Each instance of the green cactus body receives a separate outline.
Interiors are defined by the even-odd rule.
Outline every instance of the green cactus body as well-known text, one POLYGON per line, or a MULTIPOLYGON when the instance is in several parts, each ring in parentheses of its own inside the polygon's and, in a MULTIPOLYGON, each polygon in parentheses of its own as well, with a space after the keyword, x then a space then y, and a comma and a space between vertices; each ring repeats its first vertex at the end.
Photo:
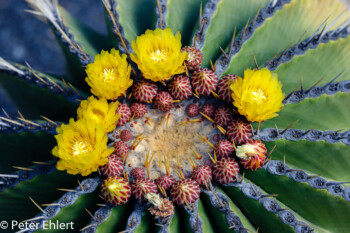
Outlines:
MULTIPOLYGON (((193 232, 323 232, 346 233, 350 228, 350 188, 347 184, 350 178, 350 124, 350 68, 350 43, 349 10, 341 0, 205 0, 100 0, 104 6, 108 37, 97 33, 77 20, 53 0, 27 0, 31 7, 48 21, 64 52, 69 65, 63 81, 51 75, 36 71, 29 65, 12 64, 0 58, 0 83, 21 112, 17 119, 0 117, 0 153, 3 159, 0 165, 0 219, 9 222, 13 220, 37 224, 35 229, 14 229, 22 232, 45 231, 45 221, 74 222, 74 228, 65 232, 158 232, 162 233, 193 232), (211 153, 215 137, 224 138, 226 124, 233 120, 224 108, 220 116, 202 116, 194 106, 190 120, 184 110, 181 114, 184 126, 173 129, 190 143, 194 138, 186 136, 193 128, 206 146, 193 151, 194 159, 181 158, 177 165, 168 172, 166 154, 187 147, 176 139, 176 134, 162 134, 163 129, 144 132, 144 136, 160 135, 178 146, 166 149, 160 157, 148 155, 141 161, 135 162, 144 151, 138 152, 135 148, 139 145, 135 120, 145 128, 153 122, 138 120, 151 115, 159 125, 165 122, 171 124, 173 119, 165 113, 151 111, 149 102, 130 109, 131 120, 108 134, 110 147, 119 139, 116 135, 124 128, 133 135, 124 140, 129 150, 123 176, 131 182, 136 179, 129 172, 136 166, 150 168, 152 159, 163 166, 152 165, 147 177, 154 180, 142 179, 137 195, 143 198, 137 201, 133 196, 125 205, 114 206, 101 199, 100 188, 103 178, 97 171, 86 177, 68 174, 55 168, 57 161, 50 158, 50 151, 55 145, 56 128, 75 116, 80 101, 86 99, 90 94, 84 69, 102 49, 109 50, 114 46, 122 54, 127 54, 127 59, 133 70, 134 83, 144 75, 132 57, 133 51, 132 42, 147 30, 156 28, 180 32, 182 45, 198 49, 203 55, 202 67, 191 82, 202 75, 210 79, 209 86, 228 74, 243 76, 245 69, 268 70, 276 72, 286 94, 278 116, 259 123, 251 123, 255 133, 252 138, 262 141, 266 147, 259 158, 266 159, 261 168, 255 171, 247 170, 225 157, 227 151, 236 146, 219 148, 218 158, 211 153), (208 172, 200 188, 189 179, 192 167, 203 165, 214 166, 210 160, 230 166, 231 182, 207 182, 208 172), (157 183, 159 197, 182 200, 180 195, 188 195, 184 205, 175 205, 175 212, 170 216, 155 218, 148 210, 151 204, 142 192, 155 192, 157 183), (163 174, 170 175, 183 182, 182 190, 166 192, 165 185, 172 187, 174 181, 168 177, 160 183, 157 179, 163 174), (205 132, 205 127, 212 124, 208 119, 214 122, 214 129, 205 132), (216 126, 219 121, 225 126, 216 126)), ((216 99, 215 90, 198 89, 190 99, 182 102, 183 110, 191 103, 202 105, 207 101, 217 107, 224 105, 234 107, 216 99), (195 96, 208 93, 208 97, 195 96)), ((157 82, 153 103, 155 107, 166 112, 174 106, 182 107, 169 94, 159 95, 167 89, 161 82, 157 82)), ((130 106, 134 99, 119 97, 119 102, 130 106)), ((159 60, 166 59, 162 50, 152 55, 159 60)), ((217 181, 224 181, 226 177, 217 178, 222 173, 213 175, 217 181)), ((183 72, 183 83, 186 87, 187 75, 183 72)), ((62 232, 59 228, 48 232, 62 232)), ((132 93, 130 87, 126 96, 132 93)), ((171 157, 170 165, 176 159, 171 157)), ((167 143, 162 141, 161 148, 167 143)))

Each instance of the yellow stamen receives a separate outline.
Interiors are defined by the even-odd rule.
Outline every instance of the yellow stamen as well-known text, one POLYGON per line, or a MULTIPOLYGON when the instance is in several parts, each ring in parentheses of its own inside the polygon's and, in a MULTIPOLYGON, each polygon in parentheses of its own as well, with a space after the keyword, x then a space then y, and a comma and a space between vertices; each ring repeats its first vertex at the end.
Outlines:
POLYGON ((111 69, 106 68, 103 70, 103 74, 104 82, 108 82, 113 80, 117 77, 116 76, 115 72, 113 68, 111 69))
POLYGON ((167 56, 167 55, 164 50, 158 50, 160 49, 156 50, 157 51, 153 52, 150 54, 150 58, 156 62, 161 62, 166 60, 167 56))
POLYGON ((264 103, 266 100, 267 99, 263 90, 259 89, 258 90, 257 92, 252 91, 254 92, 251 92, 253 96, 253 99, 259 104, 264 103))
POLYGON ((80 141, 75 143, 72 149, 73 149, 73 155, 79 155, 87 153, 90 149, 91 151, 91 145, 89 143, 80 141))

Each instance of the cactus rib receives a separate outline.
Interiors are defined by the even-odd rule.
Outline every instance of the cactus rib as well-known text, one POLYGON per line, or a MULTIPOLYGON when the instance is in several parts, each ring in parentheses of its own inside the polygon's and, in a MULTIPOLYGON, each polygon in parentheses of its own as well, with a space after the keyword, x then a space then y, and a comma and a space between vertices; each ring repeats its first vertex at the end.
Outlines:
POLYGON ((197 200, 190 206, 183 206, 183 209, 189 214, 189 218, 190 228, 192 229, 193 233, 203 233, 203 221, 199 215, 198 212, 198 204, 199 200, 197 200))
POLYGON ((16 121, 9 118, 1 117, 0 118, 0 132, 5 133, 20 133, 27 132, 32 133, 43 132, 51 134, 56 134, 56 127, 58 124, 52 121, 50 122, 48 121, 44 123, 41 120, 41 122, 25 120, 25 119, 18 117, 19 121, 16 121))
POLYGON ((56 80, 45 75, 37 73, 31 68, 28 63, 26 68, 25 66, 14 65, 6 61, 0 57, 0 73, 12 75, 29 83, 35 85, 40 88, 44 88, 55 94, 60 95, 64 97, 69 101, 74 103, 78 103, 78 100, 82 98, 78 92, 71 87, 65 86, 60 83, 56 80))
MULTIPOLYGON (((206 31, 208 28, 212 16, 215 12, 217 8, 217 4, 221 1, 219 0, 209 0, 206 4, 204 8, 204 14, 202 15, 201 13, 200 17, 198 25, 198 28, 194 35, 192 39, 192 43, 195 48, 197 49, 201 49, 204 45, 206 31)), ((200 11, 202 14, 202 9, 200 9, 200 11)))
POLYGON ((82 65, 86 65, 92 61, 92 57, 82 50, 80 44, 75 41, 73 35, 69 31, 67 27, 65 26, 59 11, 58 7, 57 2, 50 0, 43 0, 39 1, 33 0, 26 0, 33 10, 32 13, 43 17, 52 25, 56 33, 59 37, 61 41, 69 47, 70 52, 76 55, 79 59, 82 65))
POLYGON ((17 172, 10 174, 0 174, 0 192, 2 192, 8 187, 14 187, 18 184, 23 181, 27 181, 33 178, 38 175, 45 175, 50 173, 57 169, 55 169, 56 161, 49 161, 45 163, 41 163, 27 169, 21 168, 19 172, 17 172))
POLYGON ((212 190, 201 189, 203 190, 200 190, 210 197, 210 201, 213 207, 217 209, 221 212, 224 213, 226 220, 229 226, 229 229, 232 229, 237 232, 247 232, 246 229, 243 224, 239 217, 230 209, 229 202, 226 196, 220 192, 215 188, 211 191, 212 190), (226 205, 221 204, 226 202, 226 205), (217 193, 215 195, 214 191, 215 192, 217 193), (220 201, 218 199, 219 197, 220 201))
POLYGON ((167 11, 167 0, 157 0, 156 12, 157 18, 156 27, 159 28, 163 29, 167 27, 165 19, 167 11))
POLYGON ((299 42, 291 47, 290 49, 284 51, 277 57, 267 62, 265 65, 267 67, 271 70, 276 70, 279 65, 283 63, 287 63, 292 60, 294 56, 299 55, 303 55, 307 50, 312 49, 316 49, 319 45, 323 43, 327 43, 330 41, 335 41, 341 38, 346 38, 350 33, 349 25, 348 25, 344 27, 339 27, 333 31, 325 32, 327 31, 323 30, 318 34, 310 37, 301 42, 299 42))
POLYGON ((305 171, 297 169, 291 169, 284 163, 278 160, 271 160, 265 164, 264 167, 269 173, 276 175, 282 175, 287 176, 293 180, 297 182, 301 182, 309 184, 312 187, 316 189, 326 189, 331 195, 336 196, 342 196, 346 201, 350 202, 350 188, 344 188, 341 184, 349 182, 342 182, 328 181, 320 176, 310 175, 305 172, 305 171))
POLYGON ((107 29, 111 30, 115 37, 117 41, 118 47, 118 49, 124 53, 128 54, 132 52, 132 47, 131 49, 130 42, 125 38, 124 34, 124 30, 123 26, 119 23, 119 16, 117 11, 116 10, 117 6, 117 2, 114 0, 102 0, 102 2, 107 12, 107 16, 110 23, 112 23, 110 27, 107 29))
POLYGON ((266 195, 261 191, 259 187, 249 181, 249 183, 245 181, 239 173, 237 182, 223 185, 224 191, 229 187, 233 188, 237 188, 247 197, 259 201, 266 210, 278 216, 281 221, 285 224, 292 227, 296 230, 302 226, 309 230, 313 229, 309 225, 304 222, 299 221, 293 213, 289 210, 280 206, 275 199, 270 196, 272 195, 266 195))
POLYGON ((261 10, 250 23, 248 19, 246 26, 243 30, 240 35, 233 43, 230 47, 230 51, 228 51, 222 55, 220 57, 217 61, 217 67, 216 72, 217 76, 221 76, 227 69, 234 54, 238 53, 245 42, 253 35, 255 30, 264 24, 265 20, 273 16, 277 10, 282 9, 284 5, 290 2, 292 0, 276 0, 278 1, 269 2, 266 7, 261 10))
POLYGON ((301 89, 296 91, 294 91, 288 95, 287 96, 284 100, 283 102, 286 106, 286 104, 290 104, 297 103, 302 101, 306 98, 317 98, 321 96, 322 95, 334 95, 339 92, 348 93, 350 90, 350 80, 347 80, 334 83, 335 79, 336 78, 340 76, 338 76, 336 77, 326 84, 322 86, 314 86, 306 90, 301 89))
POLYGON ((174 214, 166 218, 158 218, 157 221, 159 225, 160 228, 159 233, 169 233, 169 228, 172 218, 173 220, 174 215, 174 214))
MULTIPOLYGON (((246 177, 264 189, 267 193, 278 193, 277 200, 288 206, 293 206, 293 211, 310 224, 308 225, 314 228, 316 232, 342 232, 342 229, 348 229, 348 222, 344 221, 349 214, 350 203, 339 196, 332 195, 326 190, 316 189, 306 183, 295 181, 286 176, 275 175, 270 173, 265 169, 261 169, 255 172, 245 171, 246 177), (318 211, 307 211, 311 208, 318 211), (335 212, 329 210, 334 209, 338 210, 335 212)), ((340 185, 339 183, 334 186, 329 186, 336 193, 342 193, 340 185)), ((347 188, 345 194, 349 195, 347 188)), ((322 180, 320 180, 320 184, 322 184, 322 180)))
POLYGON ((31 219, 27 220, 26 222, 35 224, 36 222, 39 226, 37 230, 42 229, 44 220, 49 220, 53 218, 59 214, 60 210, 66 207, 74 204, 80 195, 91 193, 97 189, 102 180, 98 177, 95 178, 89 178, 84 180, 80 183, 78 187, 65 193, 58 201, 50 206, 46 207, 43 212, 36 216, 31 220, 31 219))
POLYGON ((143 214, 147 208, 146 205, 143 205, 139 203, 135 203, 135 208, 133 212, 130 215, 127 221, 126 233, 127 232, 135 232, 139 227, 141 223, 143 214))
POLYGON ((278 128, 263 128, 255 137, 259 139, 267 142, 272 141, 283 139, 291 141, 296 141, 305 140, 315 142, 320 141, 324 141, 330 143, 342 143, 346 145, 350 145, 350 130, 345 132, 341 133, 337 130, 333 130, 323 131, 311 129, 310 130, 290 129, 279 130, 278 128))
POLYGON ((91 219, 91 220, 90 224, 81 229, 81 232, 85 233, 90 232, 96 232, 97 227, 101 225, 104 221, 106 221, 111 213, 111 209, 114 207, 110 205, 106 205, 98 209, 94 214, 91 219))

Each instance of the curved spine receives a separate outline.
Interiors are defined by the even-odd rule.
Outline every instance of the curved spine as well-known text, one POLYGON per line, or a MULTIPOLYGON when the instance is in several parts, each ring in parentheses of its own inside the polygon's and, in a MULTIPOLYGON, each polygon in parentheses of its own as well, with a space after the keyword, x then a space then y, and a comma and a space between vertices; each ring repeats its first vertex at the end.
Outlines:
POLYGON ((71 53, 75 54, 79 59, 82 65, 86 65, 93 61, 90 55, 83 51, 80 45, 75 41, 73 36, 65 25, 59 12, 58 7, 57 1, 53 0, 26 0, 33 10, 29 12, 44 18, 55 28, 56 33, 59 37, 63 43, 67 45, 71 53))
POLYGON ((288 104, 298 103, 302 101, 307 98, 317 98, 323 95, 334 95, 340 92, 345 93, 349 93, 350 91, 350 80, 346 80, 335 83, 334 82, 337 77, 339 77, 339 75, 323 86, 314 86, 306 90, 301 89, 296 91, 291 92, 284 100, 283 102, 285 105, 288 104))
POLYGON ((128 56, 132 51, 132 49, 129 41, 125 38, 124 34, 124 30, 123 26, 119 23, 119 16, 117 10, 116 12, 117 4, 116 0, 102 0, 102 2, 107 12, 108 18, 112 24, 111 26, 112 31, 116 38, 118 43, 118 49, 122 52, 127 54, 128 56))
POLYGON ((38 228, 34 230, 26 229, 20 232, 33 232, 37 230, 42 229, 43 227, 44 222, 53 218, 59 213, 62 208, 73 205, 76 201, 78 197, 84 194, 91 193, 96 190, 96 189, 102 181, 100 177, 96 177, 94 178, 89 178, 82 181, 78 187, 73 190, 70 191, 65 193, 57 202, 45 208, 42 212, 42 213, 31 219, 24 221, 30 224, 37 224, 38 228))
POLYGON ((37 73, 31 68, 28 63, 26 68, 21 67, 17 65, 14 65, 6 61, 0 57, 0 74, 3 73, 3 74, 15 76, 22 80, 41 88, 44 88, 53 93, 60 95, 64 97, 69 101, 75 103, 79 102, 82 98, 76 89, 68 88, 68 86, 63 86, 60 84, 47 77, 44 77, 37 73))
POLYGON ((329 143, 342 143, 346 145, 350 145, 350 130, 342 133, 338 131, 323 131, 311 129, 306 131, 298 129, 288 129, 281 130, 274 128, 266 128, 262 130, 254 137, 263 141, 275 141, 281 139, 292 141, 306 140, 314 142, 321 141, 325 141, 329 143))
POLYGON ((18 172, 17 172, 10 174, 0 174, 0 192, 3 192, 6 188, 15 186, 21 182, 23 181, 27 181, 33 178, 38 175, 45 175, 57 170, 55 169, 56 161, 51 161, 43 163, 39 163, 33 167, 22 169, 18 172))
POLYGON ((328 181, 320 176, 310 175, 303 171, 298 169, 291 169, 284 163, 278 160, 269 160, 263 167, 270 173, 276 175, 282 175, 287 176, 293 180, 299 182, 308 183, 312 187, 316 189, 327 189, 328 193, 334 196, 342 196, 346 201, 350 202, 350 187, 344 188, 341 184, 349 182, 342 182, 328 181))
POLYGON ((52 134, 56 134, 56 127, 60 125, 52 121, 48 121, 44 123, 40 122, 36 122, 27 120, 23 118, 18 117, 18 121, 13 120, 9 118, 1 117, 0 118, 0 133, 21 133, 26 132, 33 133, 42 132, 52 134))
POLYGON ((305 54, 309 49, 315 49, 321 44, 325 44, 331 41, 335 41, 341 38, 346 38, 350 33, 349 24, 338 27, 336 30, 327 32, 328 31, 323 30, 318 34, 315 33, 315 35, 311 37, 306 39, 303 41, 296 44, 289 49, 282 52, 278 57, 271 60, 264 65, 271 70, 275 70, 280 64, 287 63, 292 60, 294 56, 301 55, 305 54))
POLYGON ((249 24, 249 20, 240 35, 237 39, 233 41, 228 50, 227 53, 223 53, 217 61, 217 67, 216 72, 217 76, 221 76, 221 75, 227 68, 233 56, 234 55, 239 52, 243 44, 254 34, 255 30, 263 25, 266 19, 272 17, 276 12, 278 10, 282 9, 284 5, 290 2, 292 0, 275 0, 269 2, 266 7, 259 11, 253 20, 249 24))
POLYGON ((129 232, 131 233, 135 231, 141 223, 142 215, 142 214, 146 209, 147 211, 148 205, 143 205, 139 203, 135 203, 135 209, 130 215, 127 222, 127 227, 125 231, 125 232, 129 232))
POLYGON ((96 211, 95 211, 94 215, 91 219, 91 223, 80 230, 81 232, 85 233, 92 232, 96 232, 97 227, 102 224, 105 220, 107 220, 110 215, 111 211, 111 210, 113 207, 112 205, 108 204, 106 204, 106 205, 100 208, 96 211))
POLYGON ((205 39, 206 32, 210 23, 211 18, 212 16, 215 12, 217 8, 217 4, 221 1, 219 0, 209 0, 206 4, 204 8, 204 13, 202 16, 202 7, 200 10, 200 15, 197 32, 196 31, 192 40, 193 45, 196 49, 200 49, 203 47, 205 39))
POLYGON ((219 192, 215 188, 212 190, 201 189, 201 191, 208 195, 210 199, 210 201, 213 207, 217 209, 221 212, 225 214, 226 220, 230 228, 231 229, 232 229, 236 232, 248 232, 246 228, 245 229, 239 217, 230 209, 229 202, 226 196, 223 194, 219 192), (217 199, 219 198, 220 200, 217 199))
POLYGON ((156 27, 162 29, 166 28, 167 26, 165 21, 165 17, 167 12, 167 0, 155 0, 157 1, 156 12, 157 18, 156 27))
POLYGON ((174 214, 168 217, 162 218, 158 218, 157 220, 158 225, 159 223, 160 231, 159 229, 158 233, 169 233, 169 226, 174 216, 174 214))
POLYGON ((204 233, 203 230, 203 222, 201 218, 198 213, 198 200, 197 200, 190 206, 182 206, 189 215, 189 220, 190 226, 193 232, 194 233, 204 233))

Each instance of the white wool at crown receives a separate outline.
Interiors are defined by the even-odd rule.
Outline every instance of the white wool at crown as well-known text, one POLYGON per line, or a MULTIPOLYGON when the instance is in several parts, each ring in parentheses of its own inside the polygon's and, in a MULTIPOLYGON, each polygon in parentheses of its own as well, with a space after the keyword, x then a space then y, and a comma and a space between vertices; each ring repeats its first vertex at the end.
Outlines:
POLYGON ((150 167, 150 178, 155 179, 166 173, 164 161, 164 155, 169 154, 168 159, 171 175, 178 179, 175 169, 178 169, 176 155, 179 155, 179 161, 185 176, 189 175, 193 169, 187 159, 192 158, 196 166, 203 164, 209 157, 208 153, 213 157, 213 150, 207 142, 203 141, 199 135, 206 137, 214 145, 216 144, 212 139, 215 134, 222 134, 210 121, 205 119, 200 122, 190 122, 184 123, 185 121, 203 118, 200 114, 196 117, 189 117, 185 111, 186 107, 195 100, 198 104, 203 105, 205 100, 192 99, 179 103, 179 108, 175 107, 167 113, 162 112, 156 109, 150 109, 149 104, 147 113, 142 118, 134 119, 121 127, 118 127, 111 133, 108 136, 113 142, 108 145, 112 147, 115 141, 121 140, 117 137, 123 129, 131 131, 133 138, 125 144, 130 148, 136 136, 141 135, 148 138, 142 140, 134 150, 129 149, 130 152, 125 167, 125 171, 129 173, 133 168, 138 167, 144 168, 148 151, 150 156, 154 155, 150 167), (193 150, 197 152, 202 158, 198 159, 195 158, 193 150), (166 122, 166 115, 170 116, 166 122))

